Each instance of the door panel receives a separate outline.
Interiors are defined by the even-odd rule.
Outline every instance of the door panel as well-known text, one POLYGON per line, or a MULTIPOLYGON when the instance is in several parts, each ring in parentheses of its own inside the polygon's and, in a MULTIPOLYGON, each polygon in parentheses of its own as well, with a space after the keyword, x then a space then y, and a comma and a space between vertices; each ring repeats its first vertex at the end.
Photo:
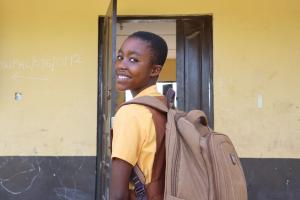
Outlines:
POLYGON ((117 0, 111 0, 107 13, 105 17, 99 19, 99 56, 98 79, 98 97, 97 132, 97 149, 96 186, 96 195, 95 199, 100 200, 109 199, 109 190, 111 167, 111 136, 110 132, 111 128, 111 122, 112 110, 114 110, 115 106, 116 93, 114 87, 114 63, 116 55, 116 6, 117 0))
POLYGON ((212 56, 212 20, 211 16, 205 16, 201 17, 198 17, 186 19, 181 19, 177 20, 177 52, 176 57, 177 73, 177 99, 179 108, 186 111, 194 109, 202 109, 208 116, 210 126, 213 128, 213 79, 212 56))

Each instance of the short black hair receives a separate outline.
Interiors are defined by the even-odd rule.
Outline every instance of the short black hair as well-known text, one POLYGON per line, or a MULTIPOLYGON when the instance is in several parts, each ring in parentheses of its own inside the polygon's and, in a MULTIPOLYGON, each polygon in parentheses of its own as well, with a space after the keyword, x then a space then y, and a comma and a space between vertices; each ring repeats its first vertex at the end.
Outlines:
POLYGON ((142 31, 137 31, 139 32, 135 32, 128 36, 128 38, 137 38, 142 40, 150 44, 150 46, 153 56, 153 64, 157 64, 163 66, 167 57, 168 51, 168 47, 166 42, 163 38, 156 34, 150 32, 142 31))

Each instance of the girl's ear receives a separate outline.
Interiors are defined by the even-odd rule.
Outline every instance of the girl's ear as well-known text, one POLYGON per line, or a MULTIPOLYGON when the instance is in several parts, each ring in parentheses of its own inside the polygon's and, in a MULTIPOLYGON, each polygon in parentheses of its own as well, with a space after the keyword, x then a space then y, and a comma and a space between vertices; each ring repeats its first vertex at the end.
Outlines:
POLYGON ((150 76, 153 77, 158 77, 162 69, 162 66, 160 65, 154 65, 151 72, 150 76))

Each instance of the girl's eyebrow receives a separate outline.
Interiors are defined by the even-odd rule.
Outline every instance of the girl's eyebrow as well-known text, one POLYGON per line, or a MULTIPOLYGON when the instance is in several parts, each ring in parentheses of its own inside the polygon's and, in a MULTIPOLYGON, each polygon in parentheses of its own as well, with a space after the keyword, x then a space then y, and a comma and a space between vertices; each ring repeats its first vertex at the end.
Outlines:
MULTIPOLYGON (((133 56, 131 55, 141 56, 141 54, 136 51, 132 50, 133 51, 128 51, 128 55, 133 56)), ((118 53, 124 54, 123 50, 121 48, 120 50, 119 48, 118 53)))
POLYGON ((133 56, 131 55, 141 56, 141 54, 135 51, 130 51, 129 50, 128 55, 133 56))

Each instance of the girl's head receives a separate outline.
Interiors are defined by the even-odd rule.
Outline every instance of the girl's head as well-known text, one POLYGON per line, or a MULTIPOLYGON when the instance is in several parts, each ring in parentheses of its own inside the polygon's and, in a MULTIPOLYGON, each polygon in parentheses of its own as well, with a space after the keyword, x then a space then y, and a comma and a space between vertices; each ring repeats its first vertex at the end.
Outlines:
POLYGON ((152 60, 153 64, 157 64, 163 66, 165 62, 167 56, 168 50, 167 44, 164 39, 160 37, 160 36, 150 32, 140 31, 139 31, 130 35, 128 38, 137 38, 142 40, 148 43, 152 56, 152 60))
POLYGON ((168 48, 166 43, 164 39, 153 33, 140 31, 132 34, 124 41, 121 47, 118 52, 117 56, 116 65, 116 85, 118 89, 122 91, 127 89, 131 90, 132 94, 135 95, 147 87, 156 83, 159 74, 165 61, 167 56, 168 48))

